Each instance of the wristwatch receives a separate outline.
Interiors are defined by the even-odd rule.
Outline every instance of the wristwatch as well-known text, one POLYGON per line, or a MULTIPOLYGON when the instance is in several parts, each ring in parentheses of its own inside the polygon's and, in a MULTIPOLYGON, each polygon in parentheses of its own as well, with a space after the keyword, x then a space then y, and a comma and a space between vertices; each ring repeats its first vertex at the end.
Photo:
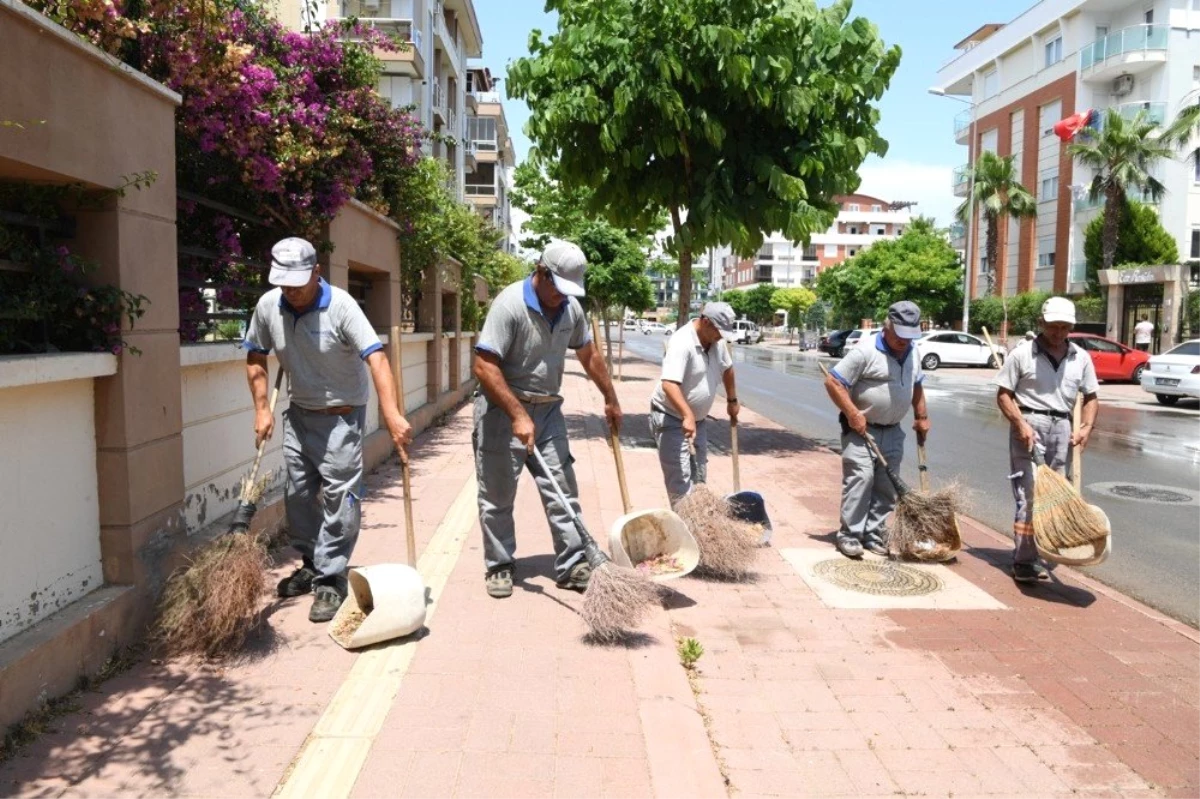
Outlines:
POLYGON ((920 415, 914 414, 914 420, 919 421, 924 420, 928 420, 928 415, 920 415))

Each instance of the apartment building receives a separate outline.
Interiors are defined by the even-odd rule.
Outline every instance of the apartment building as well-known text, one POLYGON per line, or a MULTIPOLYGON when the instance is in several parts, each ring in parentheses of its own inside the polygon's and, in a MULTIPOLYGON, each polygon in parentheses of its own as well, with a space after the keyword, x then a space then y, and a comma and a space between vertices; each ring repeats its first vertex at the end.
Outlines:
MULTIPOLYGON (((953 140, 968 147, 968 165, 984 150, 1014 158, 1021 184, 1037 197, 1037 219, 1004 222, 1000 230, 1000 256, 994 265, 986 260, 986 227, 977 213, 970 227, 969 281, 971 297, 994 292, 1009 295, 1033 289, 1077 293, 1085 289, 1083 243, 1085 226, 1102 210, 1085 195, 1093 175, 1072 161, 1053 129, 1055 123, 1082 110, 1116 108, 1128 118, 1144 110, 1153 121, 1169 120, 1200 96, 1200 0, 1042 0, 1007 24, 986 24, 954 45, 958 53, 939 70, 934 91, 965 99, 970 105, 955 118, 953 140)), ((1200 170, 1187 158, 1161 162, 1152 173, 1166 186, 1166 195, 1155 206, 1163 225, 1176 238, 1181 258, 1200 258, 1200 170)), ((968 196, 969 175, 965 165, 954 172, 953 191, 959 198, 968 196)), ((966 249, 967 230, 955 235, 955 246, 966 249)), ((1123 335, 1124 320, 1110 326, 1110 335, 1123 335)))
POLYGON ((468 172, 465 183, 465 196, 479 214, 492 223, 504 235, 500 246, 505 252, 514 253, 516 248, 511 216, 510 195, 514 157, 514 149, 496 81, 488 68, 473 66, 468 68, 466 90, 467 115, 464 147, 467 155, 468 172))
POLYGON ((912 218, 906 206, 864 194, 855 194, 836 198, 841 210, 829 229, 813 236, 808 246, 789 241, 782 233, 771 233, 752 259, 745 259, 725 252, 721 258, 720 289, 747 289, 761 283, 771 283, 782 288, 797 287, 812 283, 820 271, 845 261, 878 241, 893 239, 901 235, 912 218))

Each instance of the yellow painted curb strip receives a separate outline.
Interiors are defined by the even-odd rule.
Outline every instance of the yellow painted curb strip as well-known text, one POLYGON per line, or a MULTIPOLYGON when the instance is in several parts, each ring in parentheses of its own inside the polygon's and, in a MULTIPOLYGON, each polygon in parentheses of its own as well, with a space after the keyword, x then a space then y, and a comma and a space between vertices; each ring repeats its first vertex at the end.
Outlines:
MULTIPOLYGON (((369 649, 361 653, 272 795, 281 799, 328 797, 334 799, 348 797, 365 762, 373 741, 380 731, 414 655, 418 640, 406 639, 391 644, 369 649)), ((426 624, 432 621, 439 599, 477 517, 476 501, 477 485, 473 476, 466 481, 419 560, 417 568, 430 591, 431 601, 427 609, 426 624)))

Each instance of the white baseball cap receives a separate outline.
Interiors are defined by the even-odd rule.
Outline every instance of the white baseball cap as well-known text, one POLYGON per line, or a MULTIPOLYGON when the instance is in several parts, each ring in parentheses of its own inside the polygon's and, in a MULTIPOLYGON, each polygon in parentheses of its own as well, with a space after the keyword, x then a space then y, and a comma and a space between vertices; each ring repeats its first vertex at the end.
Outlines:
POLYGON ((306 240, 298 237, 288 237, 275 244, 271 252, 271 268, 268 281, 274 286, 289 287, 299 287, 308 284, 313 269, 317 264, 317 254, 313 245, 306 240))
POLYGON ((554 283, 559 292, 568 296, 585 297, 584 278, 587 262, 583 251, 575 244, 564 241, 553 241, 544 249, 539 262, 550 271, 554 283))
POLYGON ((1045 301, 1041 309, 1041 315, 1045 323, 1065 322, 1072 325, 1076 324, 1076 314, 1074 302, 1064 297, 1052 297, 1045 301))

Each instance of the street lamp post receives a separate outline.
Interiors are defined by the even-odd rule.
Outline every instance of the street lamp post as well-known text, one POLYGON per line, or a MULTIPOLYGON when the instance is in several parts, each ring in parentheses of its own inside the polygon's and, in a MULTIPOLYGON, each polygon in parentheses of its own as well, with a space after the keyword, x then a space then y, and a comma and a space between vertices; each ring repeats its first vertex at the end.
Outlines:
POLYGON ((970 114, 968 152, 968 200, 966 228, 966 257, 964 266, 962 324, 962 331, 968 333, 970 296, 970 275, 972 260, 974 254, 974 186, 975 178, 972 157, 975 145, 976 103, 946 94, 943 89, 935 87, 928 90, 930 94, 955 100, 969 105, 970 114))

